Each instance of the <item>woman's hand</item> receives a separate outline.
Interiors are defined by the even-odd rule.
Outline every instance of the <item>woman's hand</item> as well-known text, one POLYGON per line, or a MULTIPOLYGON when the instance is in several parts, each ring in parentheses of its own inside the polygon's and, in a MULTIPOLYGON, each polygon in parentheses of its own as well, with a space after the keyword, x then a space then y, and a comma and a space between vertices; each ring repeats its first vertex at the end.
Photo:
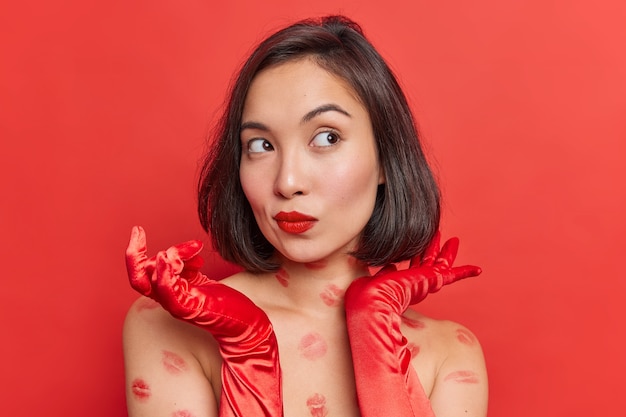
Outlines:
POLYGON ((153 258, 148 258, 145 231, 139 227, 134 227, 126 254, 126 264, 131 286, 140 293, 157 301, 175 317, 194 324, 210 332, 218 343, 223 360, 220 416, 282 416, 281 376, 276 339, 272 326, 266 314, 243 294, 200 273, 199 269, 202 265, 202 259, 199 255, 203 244, 199 241, 189 241, 160 252, 153 258))
POLYGON ((461 279, 479 275, 482 271, 476 266, 452 266, 458 250, 459 240, 455 238, 449 240, 439 250, 439 234, 437 234, 421 258, 413 259, 406 270, 396 270, 395 266, 385 267, 373 277, 362 277, 352 282, 345 295, 346 317, 352 353, 360 409, 363 417, 390 415, 398 417, 415 416, 434 416, 429 401, 424 392, 416 373, 410 365, 411 355, 406 346, 407 341, 400 331, 401 316, 410 305, 420 302, 430 293, 461 279))
MULTIPOLYGON (((389 265, 382 269, 373 277, 361 277, 351 284, 347 296, 357 309, 361 305, 366 306, 370 303, 381 303, 388 304, 396 314, 401 314, 411 305, 419 303, 430 293, 438 292, 444 285, 448 285, 462 279, 479 275, 481 271, 480 267, 468 265, 457 267, 451 267, 458 252, 459 242, 458 238, 451 238, 439 249, 441 234, 437 233, 426 250, 423 256, 412 259, 408 268, 403 270, 397 270, 396 265, 389 265)), ((386 308, 384 304, 378 307, 386 308)))

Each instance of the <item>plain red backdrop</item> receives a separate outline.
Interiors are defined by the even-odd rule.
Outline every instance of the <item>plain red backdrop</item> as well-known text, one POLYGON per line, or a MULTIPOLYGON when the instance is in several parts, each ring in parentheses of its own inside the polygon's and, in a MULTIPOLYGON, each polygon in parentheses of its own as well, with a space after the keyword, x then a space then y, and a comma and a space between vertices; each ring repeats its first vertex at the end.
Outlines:
MULTIPOLYGON (((270 31, 305 16, 344 12, 361 23, 367 34, 397 72, 411 102, 445 194, 443 234, 461 236, 460 262, 481 264, 484 275, 445 289, 417 307, 432 316, 456 320, 472 328, 483 344, 490 374, 490 413, 492 417, 623 415, 624 407, 626 287, 621 259, 626 246, 626 186, 626 7, 623 1, 379 1, 371 0, 296 2, 290 0, 213 2, 209 1, 6 1, 0 14, 1 260, 0 322, 2 332, 0 414, 9 416, 125 416, 121 330, 124 314, 135 296, 127 283, 122 257, 132 224, 145 226, 152 251, 191 238, 206 239, 197 222, 194 196, 197 163, 233 72, 251 47, 270 31)), ((227 273, 228 267, 216 262, 208 268, 215 277, 227 273)))

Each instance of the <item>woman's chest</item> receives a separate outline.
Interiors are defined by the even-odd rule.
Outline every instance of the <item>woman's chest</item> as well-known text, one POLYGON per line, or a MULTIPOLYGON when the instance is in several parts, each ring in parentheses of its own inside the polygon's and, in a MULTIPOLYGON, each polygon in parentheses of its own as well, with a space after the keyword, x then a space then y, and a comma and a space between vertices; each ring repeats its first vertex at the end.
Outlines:
POLYGON ((279 354, 282 373, 283 401, 286 417, 308 417, 359 416, 350 348, 345 324, 342 318, 306 319, 300 320, 291 316, 289 321, 273 320, 279 347, 279 354))

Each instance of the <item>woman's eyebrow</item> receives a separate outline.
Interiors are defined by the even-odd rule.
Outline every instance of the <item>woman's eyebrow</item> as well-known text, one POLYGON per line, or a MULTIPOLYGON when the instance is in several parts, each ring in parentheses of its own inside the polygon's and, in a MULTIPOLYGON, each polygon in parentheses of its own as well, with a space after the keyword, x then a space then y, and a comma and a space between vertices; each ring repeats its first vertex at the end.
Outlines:
POLYGON ((331 111, 335 111, 340 113, 348 117, 352 117, 348 112, 339 106, 335 104, 330 103, 328 104, 324 104, 319 106, 305 114, 302 118, 300 124, 304 124, 308 122, 319 115, 325 112, 331 111))
MULTIPOLYGON (((328 104, 323 104, 308 112, 301 118, 300 124, 304 124, 323 113, 327 112, 332 111, 338 112, 348 117, 352 117, 349 113, 338 105, 330 103, 328 104)), ((260 122, 252 121, 246 121, 240 126, 240 131, 247 129, 252 129, 264 131, 270 131, 269 127, 264 124, 260 122)))
POLYGON ((269 131, 269 128, 265 125, 259 122, 252 121, 248 121, 241 124, 240 131, 247 129, 254 129, 264 131, 269 131))

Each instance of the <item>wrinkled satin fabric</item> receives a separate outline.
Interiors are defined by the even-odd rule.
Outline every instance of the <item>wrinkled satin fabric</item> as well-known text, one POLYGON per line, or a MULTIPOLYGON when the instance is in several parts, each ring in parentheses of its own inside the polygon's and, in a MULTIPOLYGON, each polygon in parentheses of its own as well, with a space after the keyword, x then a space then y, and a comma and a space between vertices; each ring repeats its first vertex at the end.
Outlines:
POLYGON ((360 277, 352 283, 345 294, 346 317, 354 368, 359 407, 362 417, 392 416, 397 417, 435 417, 433 411, 416 372, 410 364, 411 358, 406 339, 401 332, 401 316, 409 307, 422 301, 427 295, 461 279, 480 275, 481 268, 469 265, 457 267, 451 267, 458 251, 459 240, 453 237, 439 250, 440 237, 438 233, 422 256, 412 260, 408 268, 404 270, 396 270, 395 266, 385 267, 373 277, 360 277))
POLYGON ((281 377, 277 341, 271 324, 266 314, 247 297, 234 289, 208 278, 199 271, 203 262, 199 254, 202 249, 202 243, 196 240, 183 243, 160 252, 154 257, 148 259, 145 233, 141 227, 134 227, 126 254, 126 265, 131 286, 140 293, 157 301, 176 318, 189 322, 210 332, 218 343, 222 359, 222 390, 219 413, 220 417, 279 417, 283 416, 281 377))

